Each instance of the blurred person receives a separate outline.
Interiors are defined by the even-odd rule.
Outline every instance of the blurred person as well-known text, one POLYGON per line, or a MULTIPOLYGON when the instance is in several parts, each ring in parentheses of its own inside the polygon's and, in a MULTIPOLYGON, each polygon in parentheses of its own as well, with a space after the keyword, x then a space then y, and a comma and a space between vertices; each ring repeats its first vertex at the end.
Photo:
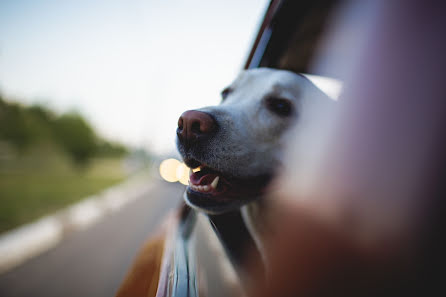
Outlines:
POLYGON ((252 273, 257 274, 258 282, 252 283, 251 296, 444 296, 444 242, 442 232, 444 224, 446 106, 443 74, 446 67, 446 36, 442 30, 446 28, 445 5, 437 1, 414 1, 375 1, 349 2, 338 14, 321 51, 324 55, 315 65, 337 67, 326 70, 340 74, 345 81, 337 112, 329 115, 314 111, 314 120, 320 123, 305 131, 296 127, 287 153, 285 169, 276 180, 269 200, 275 210, 268 219, 271 232, 266 236, 265 245, 269 283, 261 282, 263 275, 256 265, 252 265, 252 273), (333 48, 351 46, 349 53, 353 55, 336 56, 339 52, 333 48), (335 44, 353 32, 348 38, 352 43, 345 45, 335 44))

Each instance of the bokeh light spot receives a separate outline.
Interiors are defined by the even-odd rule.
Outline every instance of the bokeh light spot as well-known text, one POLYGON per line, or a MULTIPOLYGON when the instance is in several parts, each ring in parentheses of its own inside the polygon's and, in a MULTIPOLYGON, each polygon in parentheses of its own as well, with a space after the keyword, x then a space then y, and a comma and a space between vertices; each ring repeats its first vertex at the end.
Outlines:
POLYGON ((184 163, 180 163, 176 171, 176 177, 177 177, 179 182, 185 185, 188 185, 189 183, 189 169, 184 163))
POLYGON ((181 163, 177 160, 172 158, 173 159, 167 159, 161 162, 159 169, 160 174, 163 179, 169 182, 176 182, 180 179, 177 178, 177 169, 181 163))

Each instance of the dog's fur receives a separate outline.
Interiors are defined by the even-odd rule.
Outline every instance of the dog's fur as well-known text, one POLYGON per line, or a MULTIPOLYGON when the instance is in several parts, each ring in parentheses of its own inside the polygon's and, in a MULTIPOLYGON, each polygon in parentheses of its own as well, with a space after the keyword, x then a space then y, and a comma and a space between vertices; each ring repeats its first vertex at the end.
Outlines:
POLYGON ((244 184, 258 189, 247 193, 233 193, 222 199, 215 199, 210 195, 202 195, 193 191, 189 187, 186 195, 186 201, 190 206, 208 213, 220 213, 233 210, 261 196, 263 190, 282 163, 282 154, 283 146, 286 140, 286 132, 293 124, 304 125, 307 120, 305 114, 307 109, 332 101, 304 76, 289 71, 264 68, 244 70, 222 94, 222 101, 220 105, 202 108, 197 110, 211 116, 219 127, 212 136, 189 147, 184 146, 181 142, 177 141, 178 150, 187 164, 195 167, 201 163, 238 184, 244 184), (277 103, 289 105, 290 109, 286 114, 278 113, 273 105, 277 103))

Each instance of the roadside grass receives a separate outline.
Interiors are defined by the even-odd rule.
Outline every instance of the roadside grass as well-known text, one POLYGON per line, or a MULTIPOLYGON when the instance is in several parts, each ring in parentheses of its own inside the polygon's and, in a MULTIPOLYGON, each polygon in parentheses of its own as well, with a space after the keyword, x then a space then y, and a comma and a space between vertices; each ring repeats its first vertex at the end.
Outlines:
POLYGON ((126 176, 122 164, 122 158, 106 158, 94 159, 87 167, 80 168, 75 165, 63 154, 56 152, 39 152, 27 154, 23 157, 6 162, 0 162, 0 233, 42 217, 90 195, 96 194, 102 190, 124 180, 126 176))

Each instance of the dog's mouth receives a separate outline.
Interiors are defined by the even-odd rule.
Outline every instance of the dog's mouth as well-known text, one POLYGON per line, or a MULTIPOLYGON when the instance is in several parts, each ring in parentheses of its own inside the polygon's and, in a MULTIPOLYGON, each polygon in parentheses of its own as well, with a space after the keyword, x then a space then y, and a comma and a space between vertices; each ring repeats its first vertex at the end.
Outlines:
POLYGON ((239 177, 235 177, 213 169, 194 160, 194 162, 186 162, 187 164, 194 165, 201 164, 194 169, 190 171, 190 176, 189 185, 186 192, 186 197, 187 201, 191 206, 199 208, 212 213, 220 213, 237 208, 250 201, 261 196, 265 191, 271 179, 271 175, 262 175, 243 178, 239 177))
POLYGON ((219 192, 223 192, 225 187, 224 186, 224 178, 219 177, 222 175, 220 173, 207 167, 201 166, 192 171, 191 169, 189 183, 189 188, 194 191, 202 193, 215 194, 219 192))

